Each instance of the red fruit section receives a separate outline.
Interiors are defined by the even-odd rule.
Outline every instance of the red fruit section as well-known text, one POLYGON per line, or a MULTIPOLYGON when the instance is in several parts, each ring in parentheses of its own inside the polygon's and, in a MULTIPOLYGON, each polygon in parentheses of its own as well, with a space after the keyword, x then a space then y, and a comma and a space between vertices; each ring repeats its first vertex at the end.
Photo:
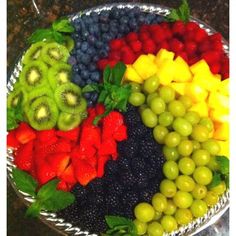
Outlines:
POLYGON ((40 131, 35 131, 26 124, 22 122, 17 129, 9 132, 7 138, 7 146, 11 148, 15 148, 14 162, 18 168, 28 172, 38 181, 40 186, 55 178, 60 179, 57 188, 64 191, 70 191, 74 184, 78 182, 84 186, 96 177, 101 178, 104 174, 106 162, 111 159, 116 160, 118 156, 117 149, 117 142, 127 139, 127 131, 122 114, 116 111, 112 111, 109 115, 101 119, 98 126, 93 126, 93 121, 96 116, 102 114, 105 110, 103 105, 97 103, 96 107, 88 109, 88 117, 81 126, 69 131, 60 131, 55 129, 40 131))
POLYGON ((109 44, 110 50, 107 58, 100 59, 97 64, 99 69, 103 70, 108 63, 112 67, 120 60, 127 64, 133 64, 136 59, 142 54, 146 54, 150 53, 155 54, 162 48, 175 52, 177 56, 181 56, 190 66, 201 59, 205 59, 209 65, 213 74, 222 74, 222 79, 225 79, 229 77, 229 58, 224 52, 222 41, 222 37, 220 33, 216 33, 212 35, 208 35, 207 32, 194 22, 185 23, 181 21, 177 21, 173 23, 164 22, 160 24, 146 25, 141 26, 138 33, 132 32, 122 38, 111 40, 109 44))

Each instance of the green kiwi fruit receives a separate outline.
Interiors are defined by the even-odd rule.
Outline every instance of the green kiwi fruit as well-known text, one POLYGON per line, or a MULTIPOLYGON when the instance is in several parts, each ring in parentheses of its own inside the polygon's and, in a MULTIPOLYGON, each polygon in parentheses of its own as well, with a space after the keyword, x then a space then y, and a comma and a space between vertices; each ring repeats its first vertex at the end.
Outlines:
POLYGON ((70 113, 74 114, 83 112, 86 109, 87 105, 86 100, 82 97, 81 96, 81 88, 74 84, 69 82, 61 85, 57 87, 54 93, 55 100, 57 104, 61 111, 70 113))
POLYGON ((30 92, 33 88, 42 86, 48 84, 47 77, 48 68, 47 66, 44 62, 35 60, 37 61, 35 61, 31 62, 24 66, 19 78, 19 80, 21 84, 26 90, 30 92))
POLYGON ((34 102, 34 100, 40 97, 47 96, 45 97, 49 97, 53 99, 54 99, 54 95, 53 92, 49 86, 42 86, 44 87, 40 87, 34 88, 30 93, 29 91, 28 98, 29 105, 30 105, 34 102))
POLYGON ((69 36, 64 36, 65 41, 64 45, 68 50, 70 53, 74 47, 74 40, 69 36))
POLYGON ((58 119, 57 124, 58 128, 61 130, 65 131, 70 130, 78 126, 81 122, 81 118, 80 114, 73 114, 65 112, 61 112, 58 119))
POLYGON ((67 61, 69 57, 69 53, 68 49, 64 46, 55 42, 51 42, 53 43, 48 43, 42 48, 41 57, 44 62, 48 64, 53 66, 55 63, 62 62, 67 62, 67 61))
POLYGON ((38 42, 34 44, 32 44, 32 45, 26 52, 23 59, 23 64, 27 64, 35 60, 39 60, 41 55, 41 51, 43 47, 44 47, 46 43, 44 42, 38 42))
POLYGON ((64 83, 70 82, 71 74, 71 65, 64 63, 57 63, 51 67, 48 72, 48 80, 51 87, 54 91, 56 88, 56 87, 64 83))
POLYGON ((28 95, 26 91, 20 86, 16 86, 12 92, 11 91, 7 97, 7 108, 13 108, 17 106, 20 100, 22 104, 25 104, 28 98, 28 95))
POLYGON ((59 113, 57 106, 53 99, 45 96, 35 99, 34 101, 31 105, 29 111, 28 109, 27 115, 30 124, 34 129, 39 130, 45 130, 50 129, 56 126, 59 113))

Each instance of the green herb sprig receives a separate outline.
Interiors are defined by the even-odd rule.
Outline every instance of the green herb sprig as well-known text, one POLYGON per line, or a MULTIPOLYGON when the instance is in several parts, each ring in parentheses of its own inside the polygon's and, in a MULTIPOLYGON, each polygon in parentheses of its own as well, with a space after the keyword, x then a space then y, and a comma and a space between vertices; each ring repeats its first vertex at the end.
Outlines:
POLYGON ((208 186, 210 188, 216 187, 218 185, 223 181, 226 183, 227 188, 229 188, 229 159, 227 157, 223 156, 216 156, 216 161, 219 167, 218 170, 214 171, 213 178, 211 182, 208 186))
POLYGON ((107 233, 101 234, 104 236, 112 236, 116 235, 117 236, 137 236, 137 231, 136 227, 132 221, 133 220, 128 219, 124 217, 114 216, 106 216, 105 219, 107 224, 109 228, 106 232, 107 233))
POLYGON ((71 24, 67 17, 63 17, 53 22, 52 26, 50 28, 46 29, 37 29, 28 39, 28 43, 31 44, 41 41, 55 41, 61 44, 65 42, 64 34, 72 33, 74 32, 74 28, 71 24))
POLYGON ((95 84, 95 83, 85 86, 82 91, 84 93, 88 92, 97 91, 99 94, 98 102, 104 104, 105 106, 105 112, 101 115, 96 117, 93 123, 94 123, 95 126, 101 118, 104 117, 109 114, 112 110, 116 109, 120 111, 126 112, 128 99, 131 91, 131 86, 127 84, 122 84, 122 79, 126 69, 125 63, 119 62, 112 68, 108 65, 104 70, 103 75, 103 83, 99 84, 95 84))
POLYGON ((32 177, 32 176, 25 172, 16 168, 12 172, 13 177, 13 181, 15 182, 17 188, 22 191, 30 195, 35 198, 35 202, 32 203, 26 212, 26 217, 38 217, 41 210, 51 211, 55 212, 63 209, 70 205, 75 201, 75 197, 72 193, 68 192, 61 191, 56 189, 59 180, 55 179, 50 181, 44 185, 37 191, 38 184, 32 177))
POLYGON ((182 0, 182 4, 177 8, 176 9, 172 9, 170 10, 170 14, 165 17, 166 20, 172 22, 179 20, 181 20, 185 22, 188 22, 190 17, 190 11, 189 7, 188 2, 187 0, 182 0))

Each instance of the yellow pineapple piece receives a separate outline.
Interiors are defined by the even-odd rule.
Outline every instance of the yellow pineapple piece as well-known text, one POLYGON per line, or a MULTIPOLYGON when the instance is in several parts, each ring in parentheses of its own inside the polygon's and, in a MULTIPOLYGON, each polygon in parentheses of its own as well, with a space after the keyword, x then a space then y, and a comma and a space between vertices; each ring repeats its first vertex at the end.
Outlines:
POLYGON ((175 54, 172 52, 165 49, 160 49, 156 56, 155 63, 158 65, 156 66, 160 66, 164 60, 168 59, 169 60, 173 61, 175 54))
POLYGON ((199 85, 195 83, 191 82, 192 83, 188 83, 188 85, 186 87, 186 91, 185 91, 187 96, 189 96, 192 100, 194 102, 198 102, 205 101, 208 96, 208 92, 204 88, 199 85))
POLYGON ((209 73, 210 71, 210 69, 207 63, 204 59, 201 60, 192 65, 190 68, 191 71, 194 75, 198 73, 209 73))
POLYGON ((177 82, 190 82, 192 79, 192 74, 190 70, 188 65, 182 57, 179 56, 174 60, 176 69, 175 71, 174 78, 173 80, 177 82))
POLYGON ((221 92, 212 92, 209 94, 208 103, 209 107, 214 109, 218 109, 218 110, 226 108, 226 109, 229 108, 229 97, 220 93, 221 92))
POLYGON ((218 145, 219 143, 220 148, 220 152, 217 154, 220 156, 225 156, 229 158, 229 141, 217 141, 218 145))
POLYGON ((187 86, 189 83, 181 83, 177 82, 173 82, 169 85, 180 95, 185 95, 185 93, 187 86))
POLYGON ((226 79, 220 82, 219 90, 218 91, 222 94, 226 96, 229 96, 229 79, 226 79))
POLYGON ((124 81, 126 80, 134 82, 141 84, 143 83, 143 80, 132 66, 133 65, 127 65, 127 66, 124 76, 124 81))
POLYGON ((228 122, 229 120, 229 110, 228 108, 222 109, 224 108, 220 108, 218 109, 211 109, 209 113, 210 113, 210 116, 213 121, 220 122, 228 122))
POLYGON ((208 107, 206 102, 202 101, 203 102, 200 102, 193 104, 191 108, 190 107, 189 111, 194 111, 198 113, 200 117, 208 117, 208 107))
POLYGON ((156 58, 154 54, 148 54, 148 56, 153 62, 156 58))
POLYGON ((220 123, 216 122, 218 123, 215 123, 215 131, 213 137, 214 138, 218 140, 228 140, 229 138, 229 124, 228 122, 220 123))

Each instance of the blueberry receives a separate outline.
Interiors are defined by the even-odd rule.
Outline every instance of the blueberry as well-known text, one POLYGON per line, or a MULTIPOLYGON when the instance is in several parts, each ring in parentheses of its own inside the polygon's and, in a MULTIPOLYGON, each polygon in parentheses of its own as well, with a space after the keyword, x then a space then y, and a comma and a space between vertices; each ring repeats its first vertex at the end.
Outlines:
POLYGON ((100 28, 101 26, 101 31, 104 32, 108 32, 109 30, 109 25, 107 24, 101 24, 100 28))
POLYGON ((96 62, 101 58, 97 55, 95 55, 93 58, 93 62, 96 62))
POLYGON ((93 106, 93 101, 89 100, 90 101, 87 101, 88 108, 89 107, 93 106))
POLYGON ((92 96, 91 99, 93 102, 96 102, 98 97, 98 93, 95 92, 92 96))
POLYGON ((94 56, 92 55, 96 54, 96 51, 93 47, 89 47, 87 50, 87 52, 90 56, 94 56))
POLYGON ((103 10, 103 12, 102 10, 99 16, 99 19, 101 23, 105 23, 108 22, 110 12, 109 14, 109 11, 107 11, 103 10))
POLYGON ((94 44, 96 42, 96 38, 92 35, 89 35, 88 37, 88 41, 90 44, 94 44))
POLYGON ((81 41, 77 41, 75 45, 76 48, 80 48, 81 46, 82 41, 81 43, 81 41))
POLYGON ((120 12, 118 8, 117 7, 113 7, 110 12, 111 17, 114 18, 118 19, 119 17, 120 12))
POLYGON ((90 33, 86 30, 83 30, 81 34, 83 39, 86 40, 89 34, 90 33))
POLYGON ((84 98, 89 99, 91 95, 89 94, 91 93, 85 93, 83 94, 84 98))
POLYGON ((102 36, 102 38, 105 42, 109 42, 112 38, 112 36, 108 33, 104 33, 102 36))
POLYGON ((89 84, 93 83, 91 79, 87 79, 86 83, 87 81, 87 84, 89 84))
POLYGON ((93 22, 98 22, 99 18, 99 17, 98 13, 94 12, 93 11, 90 15, 93 20, 93 22))
MULTIPOLYGON (((91 71, 92 72, 96 70, 97 68, 95 64, 96 63, 91 63, 91 65, 90 63, 88 67, 89 71, 91 71)), ((91 79, 94 80, 92 79, 93 77, 93 72, 91 75, 91 79)))
POLYGON ((125 25, 128 24, 129 20, 129 18, 125 16, 123 16, 122 18, 121 16, 120 23, 125 25))
POLYGON ((97 70, 96 72, 91 73, 91 80, 93 80, 95 82, 99 82, 100 78, 100 74, 97 70))
POLYGON ((96 48, 99 49, 103 47, 103 42, 99 41, 96 41, 95 44, 96 48))
POLYGON ((81 76, 77 74, 76 73, 73 77, 72 75, 72 81, 78 85, 80 85, 82 80, 81 76))
POLYGON ((88 50, 89 44, 87 42, 83 42, 81 45, 81 49, 84 53, 85 52, 88 50))
POLYGON ((68 60, 68 63, 72 65, 75 65, 77 62, 75 57, 74 56, 70 56, 68 60))
POLYGON ((145 16, 142 14, 140 14, 138 18, 138 22, 142 24, 145 23, 145 16))
POLYGON ((82 70, 81 73, 81 77, 86 80, 87 79, 89 78, 89 72, 86 70, 82 70))
POLYGON ((106 57, 107 57, 108 54, 106 50, 105 49, 101 49, 99 52, 99 56, 103 58, 106 57))
POLYGON ((75 72, 75 74, 78 73, 79 69, 77 65, 73 65, 72 68, 73 72, 75 72))
POLYGON ((86 66, 82 64, 78 64, 78 69, 81 71, 86 69, 86 66))
POLYGON ((90 55, 86 54, 85 54, 80 58, 81 62, 85 65, 88 65, 90 63, 91 59, 90 55))

